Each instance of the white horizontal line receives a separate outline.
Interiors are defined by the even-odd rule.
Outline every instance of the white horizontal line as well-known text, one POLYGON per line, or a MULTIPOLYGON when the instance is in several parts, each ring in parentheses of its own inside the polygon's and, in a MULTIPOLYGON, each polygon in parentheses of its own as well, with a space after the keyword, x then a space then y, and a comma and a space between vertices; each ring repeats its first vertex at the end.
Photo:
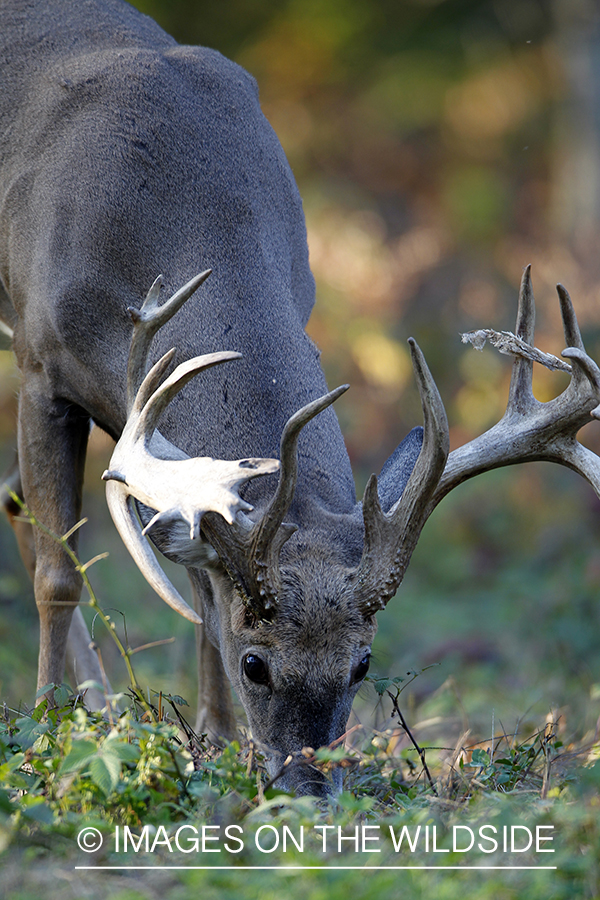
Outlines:
POLYGON ((195 866, 191 865, 183 866, 170 865, 158 866, 134 866, 130 865, 114 866, 75 866, 75 870, 208 870, 227 870, 231 871, 242 870, 355 870, 359 871, 368 870, 436 870, 440 871, 447 870, 556 870, 558 866, 517 866, 496 866, 486 865, 456 866, 446 865, 436 866, 416 865, 394 866, 347 866, 325 865, 306 866, 292 865, 270 866, 244 866, 240 865, 220 866, 195 866))

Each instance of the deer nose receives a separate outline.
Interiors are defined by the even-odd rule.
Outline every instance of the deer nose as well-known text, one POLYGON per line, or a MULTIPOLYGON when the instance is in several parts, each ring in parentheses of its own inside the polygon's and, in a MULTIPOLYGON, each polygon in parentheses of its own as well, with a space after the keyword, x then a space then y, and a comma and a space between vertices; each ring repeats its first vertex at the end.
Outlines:
POLYGON ((291 754, 286 758, 283 754, 273 753, 266 761, 267 768, 274 788, 294 793, 298 796, 308 795, 323 798, 334 793, 340 792, 342 788, 342 770, 334 770, 332 780, 301 754, 291 754))

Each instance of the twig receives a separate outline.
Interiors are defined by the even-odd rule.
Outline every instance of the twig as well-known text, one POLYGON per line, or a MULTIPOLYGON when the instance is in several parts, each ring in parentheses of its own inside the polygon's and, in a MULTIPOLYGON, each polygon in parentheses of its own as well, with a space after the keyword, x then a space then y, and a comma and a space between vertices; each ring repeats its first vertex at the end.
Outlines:
MULTIPOLYGON (((266 784, 262 789, 263 795, 285 772, 286 769, 293 763, 297 765, 309 764, 310 760, 303 758, 294 758, 290 753, 278 771, 266 784)), ((312 757, 313 761, 314 757, 312 757)))
POLYGON ((411 741, 419 756, 425 773, 434 795, 438 796, 436 788, 430 772, 426 762, 425 753, 423 749, 417 743, 410 730, 398 705, 397 699, 388 689, 386 692, 391 699, 395 713, 398 717, 403 728, 411 741))
POLYGON ((108 680, 105 669, 100 648, 93 642, 93 646, 98 658, 98 662, 101 674, 105 696, 107 701, 107 708, 108 716, 111 727, 114 727, 112 704, 109 698, 109 691, 108 680))

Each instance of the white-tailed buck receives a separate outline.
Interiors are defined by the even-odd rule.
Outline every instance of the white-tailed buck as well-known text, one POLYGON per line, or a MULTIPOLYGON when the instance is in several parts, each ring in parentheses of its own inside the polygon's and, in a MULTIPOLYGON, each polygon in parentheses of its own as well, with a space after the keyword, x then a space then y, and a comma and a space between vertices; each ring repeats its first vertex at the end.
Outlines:
MULTIPOLYGON (((110 509, 126 544, 156 592, 199 627, 202 727, 215 737, 232 737, 235 728, 227 677, 243 704, 255 739, 267 748, 273 775, 289 754, 328 744, 343 734, 354 697, 368 669, 376 614, 396 592, 428 514, 451 488, 480 471, 526 460, 550 459, 574 468, 600 488, 597 460, 574 437, 600 403, 600 372, 585 354, 568 295, 559 287, 573 379, 564 394, 549 403, 538 403, 531 393, 531 359, 516 359, 507 413, 496 427, 448 457, 448 430, 443 404, 418 347, 410 341, 425 426, 410 432, 357 503, 349 462, 332 403, 344 388, 328 393, 316 349, 304 332, 314 299, 301 201, 283 151, 261 112, 253 79, 213 50, 182 46, 121 0, 1 0, 0 13, 0 317, 12 332, 22 383, 19 405, 18 462, 10 482, 41 522, 63 535, 79 520, 86 441, 92 421, 118 441, 106 478, 110 509), (188 568, 197 613, 186 604, 159 568, 145 534, 165 555, 188 568)), ((88 649, 79 612, 80 578, 61 548, 37 529, 32 550, 22 525, 15 525, 33 578, 41 626, 39 686, 62 681, 70 626, 70 646, 88 649)), ((327 791, 324 776, 305 766, 288 765, 280 783, 303 793, 327 791)), ((521 292, 516 335, 533 343, 533 300, 527 271, 521 292)))

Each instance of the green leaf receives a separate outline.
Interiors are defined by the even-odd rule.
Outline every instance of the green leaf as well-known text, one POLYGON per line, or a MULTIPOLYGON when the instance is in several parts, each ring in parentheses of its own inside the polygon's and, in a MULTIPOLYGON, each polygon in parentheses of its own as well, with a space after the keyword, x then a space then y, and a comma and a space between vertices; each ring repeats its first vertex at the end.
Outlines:
POLYGON ((490 758, 488 753, 484 750, 480 748, 477 748, 472 752, 471 765, 476 766, 488 766, 490 763, 490 758))
POLYGON ((16 720, 15 724, 18 729, 18 733, 15 738, 22 749, 27 749, 33 746, 36 740, 48 731, 51 727, 49 723, 38 723, 34 718, 28 717, 24 717, 16 720))
POLYGON ((385 692, 393 683, 389 678, 378 679, 374 684, 374 689, 381 697, 385 692))
POLYGON ((121 761, 115 754, 103 752, 97 755, 90 763, 90 774, 93 781, 102 792, 107 796, 114 791, 119 781, 121 773, 121 761))
POLYGON ((54 696, 55 702, 59 707, 63 707, 68 701, 72 693, 68 686, 61 684, 59 687, 55 688, 54 696))
POLYGON ((8 774, 19 768, 25 761, 25 754, 21 752, 18 752, 9 757, 5 763, 0 766, 0 779, 7 778, 8 774))
POLYGON ((139 747, 116 738, 112 738, 107 740, 104 745, 103 750, 111 755, 115 755, 122 761, 135 763, 140 759, 141 752, 139 747))
POLYGON ((181 706, 189 706, 188 702, 184 698, 179 695, 168 695, 166 698, 174 704, 181 706))
POLYGON ((7 791, 0 789, 0 811, 5 813, 9 813, 14 812, 14 807, 10 801, 10 796, 7 791))
POLYGON ((88 740, 82 739, 73 742, 71 750, 65 758, 59 770, 59 774, 62 775, 77 771, 87 765, 98 754, 98 747, 96 743, 88 740))
POLYGON ((45 824, 51 825, 54 821, 54 813, 50 806, 44 801, 42 797, 27 796, 22 797, 20 802, 23 814, 26 818, 45 824))
POLYGON ((43 754, 52 744, 50 738, 47 733, 39 737, 35 742, 33 746, 33 750, 38 753, 43 754))
POLYGON ((328 761, 335 762, 345 759, 349 754, 345 746, 338 746, 337 748, 331 749, 328 747, 324 747, 317 749, 315 756, 318 761, 324 762, 328 761))
POLYGON ((48 700, 44 699, 41 703, 36 706, 30 714, 32 719, 39 723, 43 717, 48 707, 48 700))
POLYGON ((55 688, 55 683, 48 683, 42 687, 36 692, 35 699, 37 699, 42 696, 49 691, 55 688))

